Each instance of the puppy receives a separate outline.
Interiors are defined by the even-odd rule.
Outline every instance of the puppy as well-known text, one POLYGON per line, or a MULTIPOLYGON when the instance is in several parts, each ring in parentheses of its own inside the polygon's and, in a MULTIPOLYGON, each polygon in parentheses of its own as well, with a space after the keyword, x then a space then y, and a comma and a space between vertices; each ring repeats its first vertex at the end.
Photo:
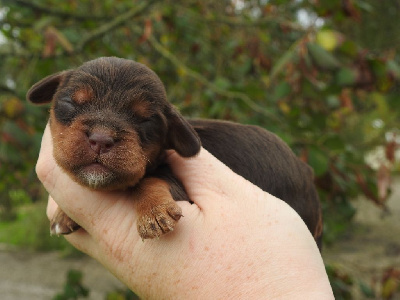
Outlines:
MULTIPOLYGON (((163 84, 155 73, 141 63, 113 57, 105 57, 86 62, 79 68, 50 75, 34 85, 27 93, 27 99, 35 104, 52 103, 49 120, 54 146, 54 157, 59 166, 79 184, 97 190, 113 190, 130 189, 137 208, 138 219, 137 228, 142 239, 158 237, 172 230, 182 215, 180 207, 176 204, 176 200, 190 200, 182 184, 178 181, 164 161, 166 149, 173 149, 183 157, 193 157, 199 152, 201 145, 234 171, 259 187, 288 203, 302 217, 320 247, 322 231, 322 220, 318 196, 313 183, 313 173, 311 168, 297 158, 285 143, 275 135, 259 127, 212 120, 187 120, 168 102, 163 84)), ((78 229, 78 225, 59 209, 51 222, 51 232, 55 234, 68 234, 78 229)))

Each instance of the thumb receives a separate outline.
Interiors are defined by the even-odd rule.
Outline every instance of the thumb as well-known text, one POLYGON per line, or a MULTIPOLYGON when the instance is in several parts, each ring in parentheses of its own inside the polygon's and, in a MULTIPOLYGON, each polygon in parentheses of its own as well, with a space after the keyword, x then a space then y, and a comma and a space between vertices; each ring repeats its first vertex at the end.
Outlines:
POLYGON ((197 156, 190 158, 184 158, 172 150, 167 152, 167 162, 170 166, 174 174, 183 184, 190 199, 198 205, 202 209, 204 209, 208 201, 210 201, 218 196, 228 196, 227 193, 234 195, 241 192, 241 187, 245 184, 249 184, 249 182, 234 172, 205 149, 202 148, 197 156))

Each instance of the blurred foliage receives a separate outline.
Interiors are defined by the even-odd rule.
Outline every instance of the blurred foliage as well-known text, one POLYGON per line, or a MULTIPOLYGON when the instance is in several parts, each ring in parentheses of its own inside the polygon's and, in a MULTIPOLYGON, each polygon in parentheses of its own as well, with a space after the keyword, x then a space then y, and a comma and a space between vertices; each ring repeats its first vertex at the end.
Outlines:
POLYGON ((400 295, 400 271, 398 268, 388 267, 384 269, 380 277, 376 276, 368 283, 358 280, 345 273, 335 266, 327 265, 326 269, 334 294, 336 300, 341 300, 354 299, 354 291, 355 289, 359 299, 398 299, 400 295))
POLYGON ((66 278, 66 282, 63 289, 62 293, 60 293, 53 297, 53 300, 74 300, 78 299, 87 298, 89 295, 89 290, 84 286, 82 282, 83 278, 83 275, 81 271, 72 269, 68 271, 66 278))
POLYGON ((20 206, 17 211, 15 220, 13 222, 5 221, 0 221, 0 244, 14 245, 29 250, 40 251, 61 250, 61 255, 64 257, 77 257, 82 256, 82 253, 77 250, 72 246, 63 238, 55 238, 49 235, 49 222, 45 214, 45 205, 43 201, 37 204, 28 204, 20 206))
MULTIPOLYGON (((84 273, 79 270, 71 269, 67 271, 66 280, 64 284, 62 292, 56 294, 53 298, 53 300, 70 300, 86 298, 90 295, 90 289, 84 286, 83 281, 84 273)), ((138 300, 140 299, 135 293, 128 289, 118 289, 120 288, 114 290, 107 293, 104 297, 105 300, 138 300)))
POLYGON ((330 266, 326 266, 326 269, 329 280, 334 293, 334 296, 336 300, 345 300, 352 299, 352 295, 351 291, 354 281, 353 283, 353 278, 351 278, 348 274, 344 274, 334 267, 335 266, 330 266))
POLYGON ((2 217, 15 218, 14 208, 27 201, 35 201, 43 196, 34 172, 42 132, 47 121, 47 110, 25 103, 25 95, 30 86, 45 76, 58 71, 75 67, 88 60, 103 56, 116 56, 136 60, 151 67, 164 82, 170 101, 188 116, 226 119, 263 126, 283 138, 300 157, 314 168, 325 213, 325 240, 331 242, 355 213, 349 200, 363 194, 383 208, 389 193, 390 171, 393 164, 399 136, 398 122, 400 109, 399 92, 400 67, 399 63, 400 29, 397 25, 400 1, 346 0, 253 0, 231 1, 191 0, 187 1, 69 0, 60 2, 55 0, 0 0, 0 145, 0 212, 2 217), (374 169, 365 163, 364 156, 378 145, 385 148, 385 160, 374 169), (387 132, 392 132, 392 141, 385 138, 387 132))
POLYGON ((140 300, 140 299, 135 293, 128 289, 118 289, 107 293, 107 294, 105 298, 107 300, 140 300))

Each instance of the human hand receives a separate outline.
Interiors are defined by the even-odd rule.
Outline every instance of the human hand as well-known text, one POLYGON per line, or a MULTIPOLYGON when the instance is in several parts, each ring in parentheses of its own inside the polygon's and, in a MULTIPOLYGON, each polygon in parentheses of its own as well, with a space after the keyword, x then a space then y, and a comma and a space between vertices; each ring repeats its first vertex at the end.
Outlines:
POLYGON ((183 159, 174 152, 169 153, 168 160, 174 172, 183 183, 194 204, 178 202, 184 214, 174 231, 158 239, 141 241, 136 228, 137 215, 129 192, 102 192, 90 190, 77 184, 57 166, 52 155, 52 144, 48 127, 44 134, 37 169, 38 176, 50 195, 47 212, 50 219, 58 206, 83 228, 65 237, 72 245, 98 260, 118 278, 144 299, 242 299, 262 298, 267 299, 334 299, 318 248, 306 226, 297 213, 284 202, 261 190, 233 172, 204 149, 194 159, 183 159))

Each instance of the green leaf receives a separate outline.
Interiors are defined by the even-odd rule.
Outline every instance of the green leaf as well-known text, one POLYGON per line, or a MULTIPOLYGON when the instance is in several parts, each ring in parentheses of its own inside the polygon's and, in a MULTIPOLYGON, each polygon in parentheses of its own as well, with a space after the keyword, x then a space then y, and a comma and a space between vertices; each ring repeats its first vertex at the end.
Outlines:
POLYGON ((358 48, 356 44, 352 41, 348 40, 346 40, 339 48, 340 51, 346 55, 352 57, 350 58, 355 58, 358 53, 358 48))
POLYGON ((370 94, 370 99, 372 100, 376 107, 375 111, 381 116, 385 116, 388 114, 389 110, 389 108, 387 100, 384 93, 374 92, 370 94))
POLYGON ((315 176, 319 176, 322 175, 328 170, 329 166, 329 158, 327 154, 320 149, 316 147, 310 147, 309 149, 308 162, 310 166, 314 169, 315 176))
POLYGON ((81 281, 83 277, 82 271, 72 269, 68 271, 67 276, 67 282, 72 285, 76 285, 80 284, 81 281))
POLYGON ((111 293, 107 294, 106 300, 125 300, 125 295, 124 297, 123 292, 119 291, 115 291, 113 292, 109 292, 111 293))
POLYGON ((214 100, 210 106, 210 107, 207 112, 209 116, 216 117, 218 118, 219 117, 226 111, 227 107, 227 105, 225 101, 216 99, 218 100, 214 100))
POLYGON ((341 153, 345 148, 345 144, 341 137, 337 135, 332 135, 328 137, 327 138, 323 144, 325 147, 329 149, 329 151, 336 153, 341 153))
POLYGON ((398 281, 396 278, 390 277, 382 283, 382 290, 381 292, 383 299, 390 299, 398 289, 398 281))
POLYGON ((229 88, 231 85, 230 81, 226 78, 222 77, 217 77, 214 82, 215 86, 216 86, 220 89, 225 90, 229 89, 229 88))
POLYGON ((400 68, 399 64, 395 61, 394 60, 390 60, 388 61, 387 62, 387 69, 394 77, 395 78, 399 80, 400 78, 400 68))
POLYGON ((369 13, 374 12, 374 6, 368 3, 366 2, 368 1, 359 1, 357 2, 357 6, 358 6, 362 9, 369 13))
POLYGON ((272 98, 273 101, 277 101, 280 99, 284 98, 289 95, 291 91, 291 87, 288 82, 283 82, 277 85, 274 91, 272 98))
POLYGON ((316 34, 316 42, 323 48, 328 51, 332 51, 341 43, 343 39, 342 35, 338 32, 333 30, 325 29, 320 31, 316 34))
POLYGON ((55 23, 57 21, 56 17, 50 16, 45 16, 40 19, 34 24, 34 28, 36 31, 40 31, 44 29, 46 27, 50 25, 55 23))
POLYGON ((378 59, 370 59, 369 61, 369 65, 370 65, 373 72, 376 77, 382 77, 386 76, 386 73, 387 69, 385 64, 382 60, 378 59))
POLYGON ((354 70, 353 69, 344 67, 345 68, 341 68, 336 74, 336 83, 340 86, 350 86, 356 82, 357 78, 357 72, 354 70))
POLYGON ((313 43, 308 43, 307 46, 309 52, 315 64, 319 67, 325 70, 333 70, 337 69, 340 65, 339 61, 330 53, 323 48, 317 44, 313 43))
POLYGON ((329 107, 332 108, 336 108, 340 107, 340 101, 337 95, 328 95, 326 98, 326 102, 329 107))
POLYGON ((286 65, 294 59, 297 53, 297 47, 300 41, 301 40, 298 40, 276 61, 270 73, 269 80, 269 82, 273 81, 278 74, 283 70, 286 65))

